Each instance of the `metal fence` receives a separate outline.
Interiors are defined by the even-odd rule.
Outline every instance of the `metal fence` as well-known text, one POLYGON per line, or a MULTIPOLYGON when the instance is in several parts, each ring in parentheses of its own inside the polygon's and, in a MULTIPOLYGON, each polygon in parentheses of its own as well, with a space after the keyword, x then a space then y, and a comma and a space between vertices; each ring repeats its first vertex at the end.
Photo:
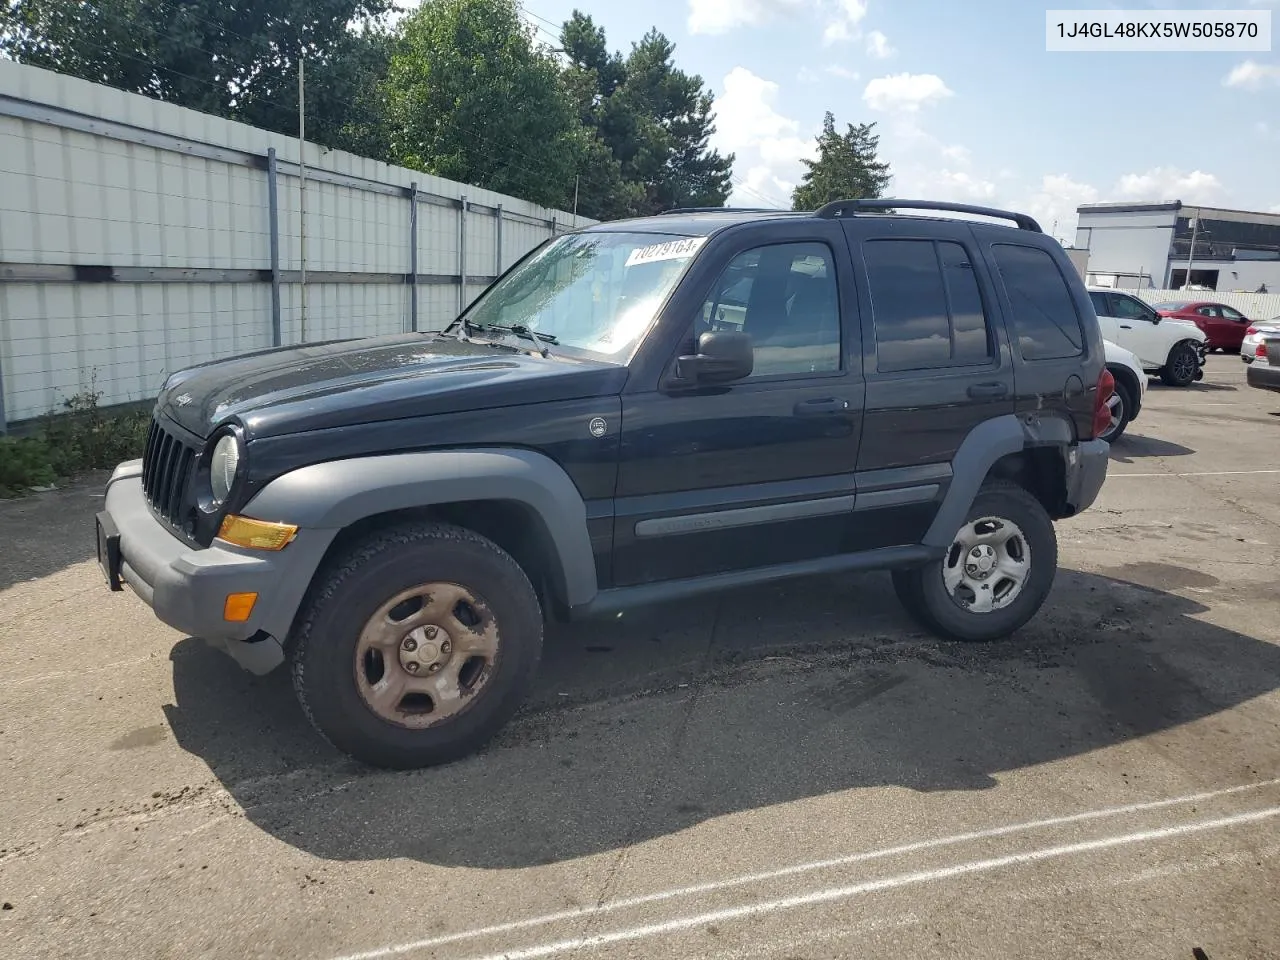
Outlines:
POLYGON ((439 328, 516 259, 552 235, 592 221, 495 193, 308 143, 301 159, 296 139, 24 65, 0 60, 0 427, 39 416, 92 387, 107 405, 153 397, 167 374, 192 364, 275 345, 439 328))

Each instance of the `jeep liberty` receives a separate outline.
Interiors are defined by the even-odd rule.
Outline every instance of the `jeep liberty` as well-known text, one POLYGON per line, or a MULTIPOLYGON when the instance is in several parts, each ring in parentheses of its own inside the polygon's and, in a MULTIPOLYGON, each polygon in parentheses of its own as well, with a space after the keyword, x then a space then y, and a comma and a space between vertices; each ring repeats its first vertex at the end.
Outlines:
POLYGON ((886 569, 905 608, 932 632, 961 641, 1005 637, 1038 612, 1056 576, 1055 522, 1090 507, 1107 476, 1110 374, 1091 297, 1060 246, 1026 215, 966 205, 900 200, 834 202, 815 212, 695 210, 596 225, 551 239, 513 266, 442 331, 289 346, 196 366, 170 376, 159 393, 143 458, 115 468, 96 527, 99 559, 111 590, 127 585, 170 627, 220 646, 248 670, 263 674, 287 662, 305 715, 334 746, 369 764, 403 769, 446 762, 478 749, 513 715, 535 679, 546 621, 608 616, 645 604, 808 575, 886 569))

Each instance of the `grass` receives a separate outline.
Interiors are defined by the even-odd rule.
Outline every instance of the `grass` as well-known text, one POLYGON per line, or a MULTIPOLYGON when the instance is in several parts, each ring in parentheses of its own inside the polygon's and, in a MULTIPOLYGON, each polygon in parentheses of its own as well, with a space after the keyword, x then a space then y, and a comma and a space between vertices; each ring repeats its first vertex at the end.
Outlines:
POLYGON ((104 410, 99 404, 102 394, 92 387, 64 401, 63 410, 44 416, 36 433, 21 437, 0 437, 0 499, 24 495, 33 488, 47 487, 90 470, 111 468, 120 462, 142 456, 150 421, 150 411, 140 410, 116 413, 104 410))

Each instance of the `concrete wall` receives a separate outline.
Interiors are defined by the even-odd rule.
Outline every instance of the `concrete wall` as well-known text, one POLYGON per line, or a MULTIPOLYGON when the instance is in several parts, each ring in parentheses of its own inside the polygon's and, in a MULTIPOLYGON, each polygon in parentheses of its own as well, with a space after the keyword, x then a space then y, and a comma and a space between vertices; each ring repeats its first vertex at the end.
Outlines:
POLYGON ((1168 281, 1166 266, 1177 212, 1173 210, 1107 214, 1091 214, 1086 211, 1080 213, 1075 246, 1089 249, 1088 269, 1090 273, 1116 273, 1135 274, 1141 271, 1152 277, 1155 284, 1163 287, 1168 281))
MULTIPOLYGON (((0 425, 39 416, 94 383, 105 405, 152 397, 168 374, 190 364, 304 338, 302 329, 300 172, 296 139, 12 62, 0 61, 0 425), (272 282, 272 220, 269 214, 271 150, 276 153, 278 279, 272 282), (278 323, 273 318, 273 290, 278 292, 278 323)), ((305 340, 440 328, 514 260, 553 234, 592 221, 413 171, 307 143, 306 232, 307 305, 305 340), (411 298, 411 211, 417 211, 416 322, 411 298)))

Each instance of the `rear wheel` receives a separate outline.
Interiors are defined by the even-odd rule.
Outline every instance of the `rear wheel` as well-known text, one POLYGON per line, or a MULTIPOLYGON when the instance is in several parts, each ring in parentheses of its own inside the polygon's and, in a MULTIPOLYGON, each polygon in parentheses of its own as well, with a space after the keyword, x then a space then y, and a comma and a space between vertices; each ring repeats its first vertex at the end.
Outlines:
POLYGON ((418 524, 377 534, 356 545, 328 572, 306 614, 292 653, 294 687, 303 709, 316 729, 339 749, 371 766, 410 768, 448 762, 477 750, 511 717, 531 686, 541 654, 543 617, 533 588, 520 566, 494 543, 468 530, 446 524, 418 524))
POLYGON ((1161 369, 1160 374, 1162 381, 1168 386, 1186 387, 1195 381, 1198 368, 1198 359, 1196 351, 1188 341, 1182 341, 1174 346, 1169 353, 1165 366, 1161 369))
POLYGON ((952 640, 987 641, 1005 637, 1026 623, 1039 609, 1050 591, 1056 574, 1057 544, 1054 527, 1042 504, 1022 487, 1002 481, 984 485, 943 558, 917 568, 893 572, 893 582, 898 596, 909 613, 931 631, 952 640))
POLYGON ((1113 443, 1121 437, 1131 419, 1135 404, 1131 388, 1120 378, 1116 377, 1113 393, 1108 402, 1110 417, 1109 427, 1099 437, 1109 443, 1113 443))

